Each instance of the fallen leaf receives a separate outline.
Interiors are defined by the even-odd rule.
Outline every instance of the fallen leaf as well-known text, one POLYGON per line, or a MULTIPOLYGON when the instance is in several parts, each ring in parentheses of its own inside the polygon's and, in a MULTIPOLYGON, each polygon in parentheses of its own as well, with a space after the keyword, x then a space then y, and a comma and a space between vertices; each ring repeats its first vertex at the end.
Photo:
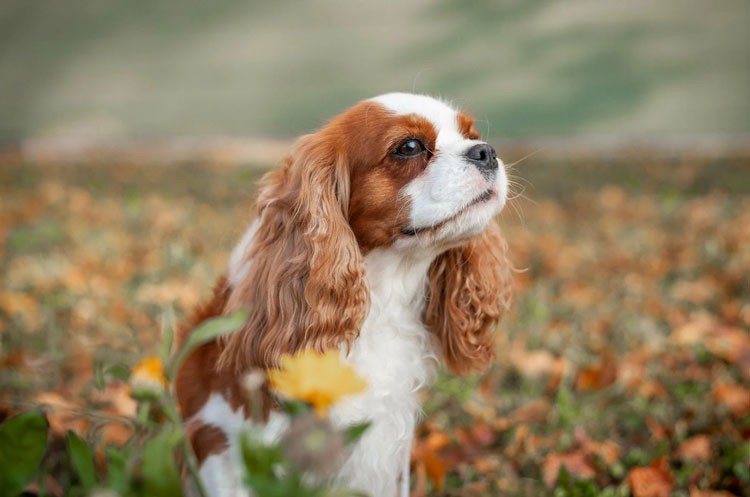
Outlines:
POLYGON ((485 456, 477 458, 472 461, 473 466, 476 471, 480 473, 489 473, 497 469, 499 465, 499 460, 498 462, 497 456, 491 455, 493 456, 485 456))
POLYGON ((661 399, 666 397, 668 392, 664 386, 658 381, 649 379, 640 384, 637 390, 637 394, 642 397, 649 399, 661 399))
POLYGON ((669 430, 652 416, 647 416, 645 419, 645 423, 651 434, 654 440, 658 441, 666 439, 669 435, 669 430))
POLYGON ((543 481, 548 488, 554 487, 559 474, 560 469, 563 465, 571 475, 580 478, 591 478, 595 476, 595 470, 587 459, 584 451, 577 451, 565 453, 554 453, 548 454, 543 463, 542 468, 543 481))
POLYGON ((513 410, 508 416, 511 421, 515 423, 527 423, 538 424, 546 422, 551 408, 550 402, 542 398, 528 403, 513 410))
POLYGON ((433 483, 438 491, 442 491, 444 483, 446 470, 446 463, 437 452, 451 443, 449 438, 443 431, 432 431, 422 440, 415 443, 412 452, 412 461, 418 474, 422 474, 430 479, 433 483))
POLYGON ((734 417, 740 418, 750 413, 750 390, 737 384, 723 382, 714 385, 712 393, 715 399, 726 406, 734 417))
POLYGON ((613 383, 617 380, 618 372, 618 365, 616 356, 611 353, 604 353, 597 364, 582 369, 577 375, 575 383, 575 387, 577 391, 598 390, 605 388, 613 383))
POLYGON ((686 346, 701 344, 713 355, 738 366, 746 379, 750 379, 750 334, 741 329, 723 325, 714 317, 704 313, 694 316, 687 322, 675 329, 671 335, 670 339, 674 344, 686 346))
POLYGON ((92 400, 105 404, 105 410, 115 415, 129 417, 135 417, 138 404, 136 400, 134 400, 130 394, 130 388, 128 384, 122 381, 108 383, 104 389, 95 391, 92 395, 92 400))
POLYGON ((711 353, 731 363, 737 363, 745 356, 750 355, 750 333, 737 328, 723 327, 719 327, 706 343, 706 346, 711 353))
POLYGON ((512 344, 509 356, 510 364, 522 375, 531 378, 540 378, 565 368, 563 359, 556 357, 546 350, 528 350, 522 341, 517 340, 512 344))
POLYGON ((490 427, 487 424, 479 422, 475 422, 472 426, 470 430, 471 435, 473 440, 477 442, 481 446, 486 446, 490 445, 495 441, 497 437, 497 433, 490 427))
POLYGON ((684 461, 706 461, 710 460, 712 456, 711 443, 710 438, 704 434, 700 434, 687 439, 678 446, 675 452, 676 457, 684 461))
POLYGON ((704 304, 712 298, 717 292, 716 283, 708 278, 700 278, 692 281, 681 280, 674 283, 671 288, 671 298, 697 304, 704 304))
POLYGON ((7 369, 13 369, 19 372, 28 372, 26 352, 21 349, 19 349, 12 352, 4 354, 0 354, 0 368, 7 369))
POLYGON ((596 442, 590 439, 583 429, 577 428, 575 431, 575 438, 586 455, 600 458, 604 463, 610 466, 619 460, 621 453, 620 447, 616 443, 609 441, 596 442))
POLYGON ((35 397, 34 401, 39 404, 45 407, 45 411, 50 427, 50 433, 55 436, 63 436, 70 430, 84 436, 89 426, 89 422, 86 418, 82 417, 83 408, 75 403, 69 401, 57 392, 43 392, 35 397))
POLYGON ((653 462, 649 467, 633 467, 628 474, 627 478, 633 497, 669 497, 674 485, 674 481, 668 469, 666 457, 663 457, 653 462))
POLYGON ((691 345, 703 342, 705 338, 711 331, 716 324, 715 320, 706 314, 700 314, 693 317, 687 322, 673 330, 670 336, 670 340, 677 345, 691 345))
POLYGON ((517 459, 524 453, 529 435, 529 428, 527 424, 518 424, 513 434, 513 437, 511 441, 506 447, 504 453, 510 459, 517 459))
POLYGON ((24 329, 28 332, 33 332, 39 329, 41 322, 38 303, 34 297, 25 293, 0 291, 0 309, 11 316, 19 316, 23 321, 25 326, 24 329))
POLYGON ((124 445, 134 433, 134 427, 120 423, 116 423, 108 423, 99 428, 99 433, 103 442, 108 445, 112 444, 118 446, 124 445))

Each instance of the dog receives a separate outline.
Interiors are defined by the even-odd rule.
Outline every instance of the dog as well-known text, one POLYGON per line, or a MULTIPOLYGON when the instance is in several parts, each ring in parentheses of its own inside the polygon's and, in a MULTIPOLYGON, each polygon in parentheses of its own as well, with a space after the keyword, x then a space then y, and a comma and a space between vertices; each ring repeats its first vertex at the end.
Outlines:
MULTIPOLYGON (((256 215, 230 256, 226 276, 218 280, 212 300, 194 312, 185 333, 206 319, 246 308, 250 317, 241 331, 198 347, 180 368, 175 387, 182 414, 191 428, 190 437, 204 484, 212 497, 243 496, 236 436, 249 421, 242 379, 248 370, 277 368, 280 356, 310 348, 320 352, 336 348, 367 383, 366 392, 349 397, 330 408, 330 421, 339 428, 367 421, 372 423, 338 471, 334 483, 378 497, 396 497, 400 481, 408 496, 408 471, 412 436, 420 410, 417 391, 431 383, 441 362, 459 376, 484 370, 493 358, 492 330, 511 300, 512 272, 505 241, 494 219, 507 202, 508 182, 503 162, 477 132, 473 118, 443 101, 423 95, 390 93, 357 103, 316 132, 299 138, 282 167, 267 174, 261 182, 256 215)), ((287 428, 269 398, 263 435, 274 441, 287 428)))

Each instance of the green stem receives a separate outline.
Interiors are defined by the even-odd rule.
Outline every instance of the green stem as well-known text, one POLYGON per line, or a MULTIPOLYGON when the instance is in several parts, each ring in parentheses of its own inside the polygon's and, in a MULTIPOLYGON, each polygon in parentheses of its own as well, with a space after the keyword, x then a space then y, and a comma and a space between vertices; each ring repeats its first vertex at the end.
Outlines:
POLYGON ((189 442, 182 422, 179 415, 176 410, 174 400, 170 395, 165 394, 162 400, 162 407, 165 415, 173 424, 180 433, 180 448, 186 461, 187 469, 191 479, 195 485, 198 491, 199 497, 209 497, 200 478, 198 466, 195 456, 189 442))
POLYGON ((150 401, 144 401, 139 404, 137 415, 138 423, 142 426, 148 426, 149 422, 149 418, 148 420, 151 405, 150 401))

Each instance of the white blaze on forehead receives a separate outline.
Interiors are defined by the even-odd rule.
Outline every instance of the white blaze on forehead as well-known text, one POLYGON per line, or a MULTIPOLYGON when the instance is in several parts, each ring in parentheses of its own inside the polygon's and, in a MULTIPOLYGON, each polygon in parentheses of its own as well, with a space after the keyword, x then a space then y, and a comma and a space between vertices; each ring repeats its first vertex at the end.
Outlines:
POLYGON ((371 101, 376 102, 395 114, 400 115, 416 114, 425 118, 432 123, 438 135, 436 146, 440 146, 443 141, 453 141, 457 138, 462 138, 457 121, 457 111, 446 103, 442 101, 428 96, 405 93, 389 93, 371 99, 371 101))

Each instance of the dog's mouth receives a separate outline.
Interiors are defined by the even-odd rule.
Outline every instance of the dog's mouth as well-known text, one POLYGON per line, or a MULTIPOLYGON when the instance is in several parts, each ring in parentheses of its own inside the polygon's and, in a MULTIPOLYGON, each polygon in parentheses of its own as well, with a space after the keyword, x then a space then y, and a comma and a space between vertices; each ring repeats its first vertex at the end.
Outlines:
POLYGON ((411 238, 428 232, 433 232, 454 221, 473 207, 487 202, 498 196, 496 192, 493 188, 490 188, 463 207, 450 217, 432 225, 419 227, 409 227, 401 228, 400 233, 411 238))

